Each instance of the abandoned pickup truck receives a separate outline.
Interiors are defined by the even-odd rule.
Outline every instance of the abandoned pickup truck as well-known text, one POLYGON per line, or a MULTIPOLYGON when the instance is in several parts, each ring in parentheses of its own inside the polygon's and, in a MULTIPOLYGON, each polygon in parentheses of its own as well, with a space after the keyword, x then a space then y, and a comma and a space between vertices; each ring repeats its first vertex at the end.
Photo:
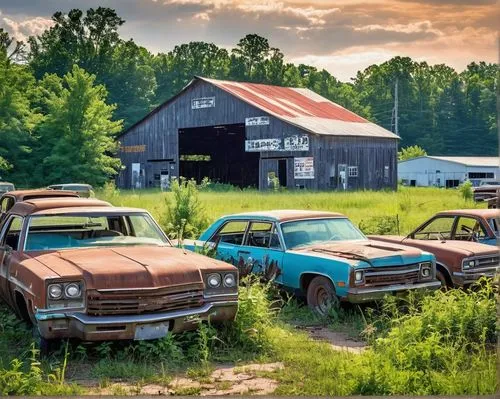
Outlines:
POLYGON ((184 241, 185 247, 191 250, 206 246, 216 250, 217 258, 236 265, 241 276, 251 273, 260 274, 263 279, 272 280, 283 288, 291 290, 299 296, 305 296, 309 306, 320 313, 325 313, 330 306, 337 306, 340 300, 356 303, 375 300, 388 294, 417 289, 438 289, 441 283, 435 279, 435 260, 433 255, 416 249, 396 244, 383 244, 370 241, 343 215, 335 213, 312 211, 278 210, 248 213, 222 217, 206 230, 197 241, 184 241))
POLYGON ((78 198, 32 199, 16 203, 9 211, 0 231, 0 292, 3 298, 16 312, 39 331, 42 346, 49 344, 51 339, 73 337, 88 341, 126 339, 142 340, 160 338, 171 332, 177 332, 197 327, 195 318, 215 321, 232 320, 237 312, 238 278, 237 269, 232 265, 173 247, 155 221, 145 210, 113 207, 104 201, 78 198))
POLYGON ((500 211, 496 209, 466 209, 439 212, 414 230, 407 236, 370 236, 371 239, 391 243, 403 244, 431 252, 436 256, 437 268, 437 277, 445 288, 468 286, 482 277, 492 277, 500 271, 498 247, 496 245, 499 235, 499 221, 500 211))

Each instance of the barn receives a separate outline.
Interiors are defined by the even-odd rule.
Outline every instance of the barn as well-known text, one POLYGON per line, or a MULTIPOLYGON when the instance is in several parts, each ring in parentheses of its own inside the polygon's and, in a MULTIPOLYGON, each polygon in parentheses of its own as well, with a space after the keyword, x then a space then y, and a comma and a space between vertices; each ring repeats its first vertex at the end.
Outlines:
POLYGON ((458 186, 466 180, 471 181, 474 186, 489 182, 496 181, 500 179, 499 157, 479 157, 441 156, 421 156, 414 158, 399 162, 398 171, 399 178, 403 184, 413 186, 432 186, 452 188, 458 186))
POLYGON ((129 128, 119 138, 120 146, 119 155, 124 167, 117 179, 117 186, 124 188, 144 188, 166 186, 171 179, 181 176, 199 181, 206 177, 215 182, 226 183, 241 187, 254 187, 263 190, 273 187, 278 179, 280 186, 291 188, 304 188, 316 190, 397 189, 397 149, 399 137, 387 130, 324 98, 309 89, 282 87, 195 77, 184 89, 129 128))

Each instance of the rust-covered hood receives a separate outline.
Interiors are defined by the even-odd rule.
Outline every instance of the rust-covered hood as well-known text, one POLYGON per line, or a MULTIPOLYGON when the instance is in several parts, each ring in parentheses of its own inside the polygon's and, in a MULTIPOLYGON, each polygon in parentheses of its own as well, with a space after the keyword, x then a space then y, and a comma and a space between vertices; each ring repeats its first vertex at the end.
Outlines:
POLYGON ((323 256, 347 259, 352 264, 358 264, 360 261, 368 263, 375 267, 382 266, 394 266, 410 264, 430 259, 431 255, 427 254, 416 248, 390 243, 385 243, 365 240, 367 241, 355 241, 336 243, 332 243, 328 242, 295 249, 292 251, 304 253, 316 256, 323 256))
POLYGON ((498 248, 494 246, 470 241, 456 240, 423 240, 407 238, 403 236, 369 236, 370 239, 386 243, 400 243, 404 245, 420 248, 421 249, 433 253, 437 256, 444 253, 452 253, 458 256, 459 258, 475 256, 486 256, 498 254, 498 248))
POLYGON ((46 253, 32 253, 32 257, 43 264, 57 275, 66 278, 83 278, 88 289, 160 287, 198 283, 202 283, 202 270, 222 270, 235 269, 229 264, 176 248, 171 247, 143 246, 135 246, 133 247, 96 248, 68 250, 46 253))

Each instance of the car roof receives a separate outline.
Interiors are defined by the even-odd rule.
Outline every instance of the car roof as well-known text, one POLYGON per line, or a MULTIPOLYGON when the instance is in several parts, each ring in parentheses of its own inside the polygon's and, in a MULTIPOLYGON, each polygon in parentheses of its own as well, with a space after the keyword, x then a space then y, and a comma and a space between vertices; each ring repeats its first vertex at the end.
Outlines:
POLYGON ((438 212, 437 215, 456 215, 473 216, 487 218, 496 218, 500 217, 500 209, 461 209, 457 210, 450 210, 438 212))
POLYGON ((33 197, 44 198, 51 197, 78 197, 77 193, 69 191, 58 190, 36 189, 31 190, 17 190, 8 192, 3 195, 14 197, 16 201, 22 201, 28 197, 32 197, 29 199, 34 199, 33 197))
POLYGON ((323 218, 342 217, 346 217, 345 215, 338 213, 322 211, 296 210, 269 210, 267 211, 263 211, 249 212, 229 215, 225 217, 228 218, 232 217, 243 218, 270 219, 281 222, 287 221, 307 219, 323 218))
POLYGON ((51 198, 46 198, 32 199, 30 200, 17 202, 10 210, 10 212, 22 215, 28 215, 44 211, 61 208, 75 208, 79 211, 88 207, 111 207, 112 205, 107 202, 95 199, 90 199, 75 197, 55 197, 51 198))

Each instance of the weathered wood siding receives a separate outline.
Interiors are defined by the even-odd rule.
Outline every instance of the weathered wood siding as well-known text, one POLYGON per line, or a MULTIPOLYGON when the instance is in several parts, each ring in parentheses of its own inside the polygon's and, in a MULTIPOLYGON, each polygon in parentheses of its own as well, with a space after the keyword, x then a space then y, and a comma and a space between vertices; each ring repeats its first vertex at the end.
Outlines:
POLYGON ((389 139, 354 137, 324 136, 310 134, 299 128, 284 122, 204 81, 197 81, 176 97, 157 109, 144 119, 133 126, 119 138, 121 146, 120 157, 125 168, 120 174, 117 180, 118 187, 131 188, 131 163, 140 163, 146 175, 144 179, 147 183, 151 178, 152 169, 150 161, 165 160, 164 164, 169 166, 170 176, 179 176, 178 145, 178 129, 245 123, 245 117, 270 116, 270 125, 246 126, 246 139, 250 140, 309 135, 309 151, 289 151, 261 152, 259 189, 266 189, 268 172, 278 172, 278 159, 287 159, 287 186, 292 189, 298 186, 310 189, 338 189, 338 165, 357 166, 359 176, 348 179, 347 189, 366 189, 397 188, 397 140, 389 139), (315 179, 294 179, 294 157, 314 157, 315 179), (215 96, 215 107, 198 109, 191 109, 191 99, 215 96), (145 146, 144 152, 125 152, 142 149, 136 146, 145 146), (387 166, 389 172, 383 172, 387 166), (332 178, 332 170, 336 171, 332 178))

